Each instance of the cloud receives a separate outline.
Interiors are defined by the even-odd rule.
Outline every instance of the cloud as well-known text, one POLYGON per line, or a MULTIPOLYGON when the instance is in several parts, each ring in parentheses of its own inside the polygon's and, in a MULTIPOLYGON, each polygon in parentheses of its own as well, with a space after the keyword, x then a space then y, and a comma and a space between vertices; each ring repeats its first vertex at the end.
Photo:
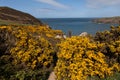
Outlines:
POLYGON ((36 0, 36 1, 44 3, 57 7, 65 9, 69 8, 69 7, 56 1, 54 0, 36 0))
POLYGON ((41 12, 51 12, 52 10, 52 12, 57 10, 49 8, 39 8, 41 9, 36 9, 36 11, 41 12))
POLYGON ((58 11, 56 9, 46 8, 36 8, 36 10, 35 8, 33 13, 36 17, 47 18, 49 15, 50 17, 54 14, 52 13, 55 13, 58 11))
POLYGON ((87 0, 87 6, 91 8, 99 8, 103 7, 116 6, 120 4, 120 0, 87 0))

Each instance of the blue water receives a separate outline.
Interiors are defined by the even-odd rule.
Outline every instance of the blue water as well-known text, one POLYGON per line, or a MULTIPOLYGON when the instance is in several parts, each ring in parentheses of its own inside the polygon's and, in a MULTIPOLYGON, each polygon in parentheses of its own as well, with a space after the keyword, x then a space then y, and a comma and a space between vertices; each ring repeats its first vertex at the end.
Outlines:
POLYGON ((69 32, 67 31, 72 31, 72 35, 78 35, 83 32, 86 32, 90 34, 94 35, 96 32, 101 31, 109 30, 111 25, 113 24, 102 24, 94 23, 91 21, 95 18, 43 18, 45 19, 41 19, 43 23, 48 24, 52 29, 56 29, 59 30, 57 29, 61 30, 66 34, 69 32))

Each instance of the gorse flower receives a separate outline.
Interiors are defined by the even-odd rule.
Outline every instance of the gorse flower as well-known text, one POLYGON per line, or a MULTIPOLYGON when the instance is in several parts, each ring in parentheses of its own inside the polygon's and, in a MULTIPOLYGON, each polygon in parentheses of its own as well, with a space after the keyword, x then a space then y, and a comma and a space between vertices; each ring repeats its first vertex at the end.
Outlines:
POLYGON ((120 71, 120 38, 119 34, 120 30, 120 27, 115 28, 111 27, 113 28, 109 31, 107 31, 100 33, 100 32, 96 34, 95 38, 93 38, 89 36, 73 36, 70 38, 56 38, 57 35, 63 36, 63 34, 61 30, 53 30, 46 26, 12 26, 8 25, 10 26, 0 26, 1 36, 0 34, 1 42, 2 46, 0 50, 5 53, 1 53, 0 58, 0 64, 2 65, 1 69, 5 68, 3 69, 5 75, 6 77, 6 72, 12 71, 10 70, 13 66, 14 71, 9 73, 9 74, 12 79, 10 80, 16 79, 14 80, 18 79, 18 75, 20 76, 19 80, 20 79, 22 74, 22 80, 25 79, 31 79, 35 80, 42 79, 45 77, 44 79, 46 80, 48 76, 49 72, 51 72, 54 68, 54 71, 57 77, 56 79, 59 80, 85 80, 90 78, 94 76, 96 77, 96 76, 100 78, 105 78, 112 75, 115 72, 120 71), (5 61, 9 60, 8 61, 10 62, 3 62, 5 61), (10 73, 14 73, 12 75, 12 77, 10 73), (9 51, 4 51, 7 49, 9 51), (21 73, 24 72, 24 74, 21 73), (11 67, 8 66, 10 65, 11 67), (28 71, 30 70, 31 72, 28 71))
POLYGON ((49 65, 53 63, 53 56, 55 52, 53 48, 51 43, 46 39, 44 38, 49 37, 54 37, 56 34, 58 32, 62 34, 62 32, 58 31, 55 32, 55 30, 51 30, 50 28, 43 26, 35 26, 37 27, 30 26, 26 27, 26 26, 21 27, 17 26, 16 28, 15 26, 12 32, 14 33, 12 33, 16 38, 16 42, 14 47, 10 50, 11 54, 14 58, 14 62, 13 62, 15 65, 23 63, 28 67, 34 69, 40 67, 38 68, 45 67, 51 66, 49 65), (47 35, 52 35, 50 36, 45 36, 47 35), (42 37, 39 37, 40 36, 42 37))
POLYGON ((55 68, 55 71, 57 76, 57 80, 87 80, 85 79, 89 76, 100 76, 98 77, 103 78, 107 75, 111 75, 113 72, 112 70, 116 69, 114 68, 115 65, 117 66, 116 68, 118 71, 118 66, 119 65, 113 64, 113 66, 109 67, 109 65, 107 64, 105 55, 99 51, 99 48, 103 46, 102 45, 104 46, 104 44, 96 43, 92 41, 87 37, 79 37, 73 36, 75 37, 68 38, 63 42, 62 42, 58 45, 59 47, 59 51, 57 55, 58 55, 58 60, 57 64, 55 68))

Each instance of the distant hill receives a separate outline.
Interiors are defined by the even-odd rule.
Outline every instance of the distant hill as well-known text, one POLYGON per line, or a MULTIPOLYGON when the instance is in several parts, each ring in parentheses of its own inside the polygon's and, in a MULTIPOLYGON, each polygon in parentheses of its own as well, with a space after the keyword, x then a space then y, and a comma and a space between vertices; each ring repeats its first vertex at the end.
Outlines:
POLYGON ((31 15, 27 13, 22 12, 8 7, 0 7, 0 22, 3 23, 13 23, 24 24, 28 24, 37 25, 35 24, 39 25, 42 25, 42 22, 37 19, 31 15))
POLYGON ((98 23, 109 23, 116 24, 120 24, 120 16, 116 16, 118 17, 110 17, 104 18, 100 18, 93 20, 93 22, 98 23))

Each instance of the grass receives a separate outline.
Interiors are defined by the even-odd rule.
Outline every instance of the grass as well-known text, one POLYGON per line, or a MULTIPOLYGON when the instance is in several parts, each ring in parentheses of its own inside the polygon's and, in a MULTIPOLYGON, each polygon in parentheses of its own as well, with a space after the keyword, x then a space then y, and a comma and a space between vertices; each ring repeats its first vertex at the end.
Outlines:
POLYGON ((4 20, 0 20, 0 25, 7 25, 16 24, 18 24, 10 21, 4 20))
POLYGON ((32 25, 33 26, 32 24, 23 24, 19 23, 12 21, 14 22, 6 20, 1 20, 0 18, 0 25, 3 26, 7 25, 11 25, 24 26, 28 26, 32 25))
POLYGON ((111 76, 101 79, 101 78, 95 76, 91 77, 90 77, 86 80, 120 80, 120 72, 117 72, 111 76))

